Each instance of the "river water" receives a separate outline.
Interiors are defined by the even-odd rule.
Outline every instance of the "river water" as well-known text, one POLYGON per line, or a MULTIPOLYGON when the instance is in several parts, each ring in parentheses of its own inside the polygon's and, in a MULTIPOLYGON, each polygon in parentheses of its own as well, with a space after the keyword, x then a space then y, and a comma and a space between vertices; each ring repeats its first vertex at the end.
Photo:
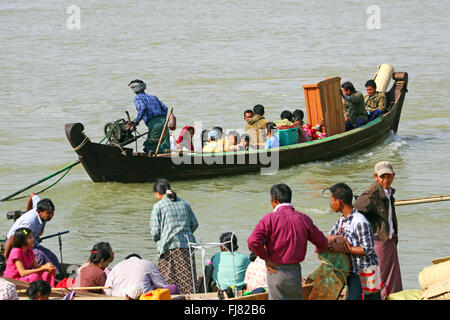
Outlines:
MULTIPOLYGON (((126 85, 137 77, 148 83, 148 93, 157 95, 167 106, 173 107, 179 128, 201 120, 203 128, 217 127, 240 129, 244 128, 243 111, 259 103, 265 106, 267 119, 277 119, 282 110, 299 108, 306 111, 302 86, 336 76, 353 82, 358 90, 364 90, 364 82, 373 76, 379 64, 390 63, 398 71, 409 72, 409 84, 398 131, 376 146, 333 160, 304 164, 281 170, 275 175, 250 174, 197 181, 172 182, 172 189, 190 203, 200 223, 195 235, 199 243, 218 242, 221 233, 231 231, 236 233, 241 252, 248 253, 246 239, 262 216, 271 211, 269 191, 272 184, 284 182, 294 190, 293 202, 297 209, 309 215, 321 230, 328 233, 339 216, 329 211, 328 200, 320 197, 321 190, 337 182, 347 182, 358 195, 371 184, 374 164, 382 160, 392 161, 396 174, 394 185, 397 200, 447 194, 450 188, 450 116, 448 88, 449 22, 447 15, 450 5, 448 1, 395 1, 323 1, 319 3, 308 1, 148 1, 2 1, 0 6, 0 115, 3 124, 0 129, 0 194, 2 198, 52 173, 78 159, 64 135, 64 124, 80 121, 93 142, 103 139, 103 126, 108 122, 125 117, 125 109, 135 118, 133 94, 126 85)), ((152 184, 93 183, 82 166, 78 165, 58 184, 40 195, 52 199, 56 207, 55 217, 47 226, 44 235, 69 230, 62 238, 63 262, 80 263, 85 261, 92 246, 99 241, 109 241, 115 252, 114 265, 133 251, 156 263, 156 246, 149 233, 149 219, 152 206, 156 201, 152 193, 152 184)), ((435 258, 450 255, 450 219, 447 201, 425 204, 397 207, 400 240, 398 246, 404 289, 420 289, 417 274, 435 258)), ((5 217, 7 211, 25 208, 23 199, 0 203, 0 235, 5 235, 13 223, 5 217)), ((309 244, 307 257, 302 264, 304 277, 320 264, 309 244)), ((60 257, 56 236, 43 242, 60 257)), ((53 178, 23 193, 37 192, 57 179, 53 178)), ((208 248, 207 257, 217 250, 208 248)), ((146 132, 142 123, 137 130, 146 132)), ((198 252, 197 265, 202 264, 198 252)))

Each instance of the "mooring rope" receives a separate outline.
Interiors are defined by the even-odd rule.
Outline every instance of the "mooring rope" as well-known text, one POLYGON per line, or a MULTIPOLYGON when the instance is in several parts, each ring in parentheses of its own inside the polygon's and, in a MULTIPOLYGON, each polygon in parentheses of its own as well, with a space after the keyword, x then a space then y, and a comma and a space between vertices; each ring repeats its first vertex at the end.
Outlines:
MULTIPOLYGON (((51 188, 58 183, 65 177, 72 167, 80 163, 80 159, 74 162, 59 170, 40 180, 0 200, 0 202, 15 200, 27 198, 29 196, 24 196, 13 198, 15 196, 29 189, 34 186, 43 182, 63 172, 65 172, 58 180, 49 186, 43 189, 36 193, 37 194, 41 193, 51 188)), ((112 134, 112 132, 116 127, 119 121, 120 120, 116 120, 112 128, 103 138, 99 143, 101 143, 112 134)), ((90 140, 87 136, 76 148, 71 148, 75 151, 79 150, 90 140)))

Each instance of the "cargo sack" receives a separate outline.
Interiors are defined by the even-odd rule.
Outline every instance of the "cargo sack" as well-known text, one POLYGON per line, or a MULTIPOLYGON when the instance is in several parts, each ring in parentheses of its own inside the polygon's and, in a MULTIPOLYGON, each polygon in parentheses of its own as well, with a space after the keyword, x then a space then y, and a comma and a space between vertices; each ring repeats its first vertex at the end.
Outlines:
POLYGON ((346 284, 346 280, 352 270, 352 264, 349 255, 344 253, 333 253, 326 251, 317 255, 322 262, 320 266, 313 271, 307 278, 303 286, 302 293, 302 300, 337 300, 346 284))

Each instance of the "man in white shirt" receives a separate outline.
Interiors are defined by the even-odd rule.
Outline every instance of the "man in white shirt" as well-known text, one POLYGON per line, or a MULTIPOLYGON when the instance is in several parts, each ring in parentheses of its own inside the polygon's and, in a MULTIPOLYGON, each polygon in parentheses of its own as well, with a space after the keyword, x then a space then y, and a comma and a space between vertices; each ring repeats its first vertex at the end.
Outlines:
POLYGON ((131 286, 135 286, 141 288, 143 293, 159 288, 163 288, 169 285, 160 273, 156 266, 153 262, 143 259, 137 254, 131 254, 122 261, 113 267, 109 273, 105 285, 107 287, 111 287, 111 289, 106 289, 104 290, 107 295, 119 297, 125 297, 126 292, 131 286))
POLYGON ((14 238, 14 234, 17 229, 25 227, 31 229, 35 241, 33 251, 36 261, 40 266, 50 262, 56 267, 58 273, 61 269, 59 260, 53 252, 39 243, 39 238, 43 233, 47 222, 51 221, 55 212, 55 207, 53 203, 50 199, 42 199, 36 194, 32 193, 29 197, 27 203, 27 211, 18 218, 10 229, 7 235, 7 241, 5 245, 5 250, 4 254, 7 259, 13 246, 14 238))

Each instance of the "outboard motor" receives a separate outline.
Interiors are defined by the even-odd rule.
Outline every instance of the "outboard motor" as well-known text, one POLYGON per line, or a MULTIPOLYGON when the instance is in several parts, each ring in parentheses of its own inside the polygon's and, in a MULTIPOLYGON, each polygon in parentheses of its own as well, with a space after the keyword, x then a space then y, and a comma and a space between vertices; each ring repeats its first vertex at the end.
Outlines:
POLYGON ((129 122, 123 119, 119 119, 115 127, 114 126, 115 122, 111 122, 107 123, 104 127, 104 132, 106 136, 110 132, 112 128, 113 130, 109 136, 108 140, 108 144, 113 145, 124 143, 124 142, 132 140, 134 138, 132 133, 135 129, 134 127, 131 132, 125 129, 125 128, 127 124, 129 122))

